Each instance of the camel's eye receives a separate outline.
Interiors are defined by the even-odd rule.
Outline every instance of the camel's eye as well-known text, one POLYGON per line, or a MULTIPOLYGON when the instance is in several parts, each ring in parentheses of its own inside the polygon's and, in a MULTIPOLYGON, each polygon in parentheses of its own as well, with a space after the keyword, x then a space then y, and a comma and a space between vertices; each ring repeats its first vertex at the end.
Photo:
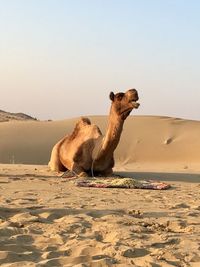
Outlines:
POLYGON ((116 96, 117 100, 121 101, 124 95, 124 93, 118 93, 116 96))

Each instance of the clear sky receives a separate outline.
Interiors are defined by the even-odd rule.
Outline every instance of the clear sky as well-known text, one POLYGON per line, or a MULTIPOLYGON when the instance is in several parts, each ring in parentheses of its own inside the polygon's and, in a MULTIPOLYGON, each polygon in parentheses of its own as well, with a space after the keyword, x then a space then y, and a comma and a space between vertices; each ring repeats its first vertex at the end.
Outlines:
POLYGON ((0 0, 0 109, 12 112, 24 112, 41 119, 61 119, 85 115, 97 114, 101 115, 108 114, 110 103, 108 96, 110 91, 118 92, 131 88, 137 88, 139 93, 141 106, 134 114, 141 115, 165 115, 200 120, 200 0, 54 0, 0 0))

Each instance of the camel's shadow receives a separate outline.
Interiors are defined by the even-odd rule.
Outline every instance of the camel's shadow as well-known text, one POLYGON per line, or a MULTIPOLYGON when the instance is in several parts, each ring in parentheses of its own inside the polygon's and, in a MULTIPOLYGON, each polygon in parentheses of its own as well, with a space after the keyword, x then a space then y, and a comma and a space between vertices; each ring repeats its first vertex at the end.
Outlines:
POLYGON ((128 171, 130 172, 124 171, 120 171, 115 173, 121 175, 119 176, 128 177, 132 177, 136 179, 143 180, 150 180, 148 179, 163 181, 172 181, 183 182, 200 183, 200 174, 182 173, 176 173, 158 172, 134 172, 128 171))

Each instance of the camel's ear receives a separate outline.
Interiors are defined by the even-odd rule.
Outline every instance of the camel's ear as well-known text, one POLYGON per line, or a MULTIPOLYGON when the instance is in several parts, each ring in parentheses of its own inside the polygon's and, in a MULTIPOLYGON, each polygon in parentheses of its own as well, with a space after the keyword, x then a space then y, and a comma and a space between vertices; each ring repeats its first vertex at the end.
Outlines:
POLYGON ((109 97, 111 101, 114 101, 114 96, 115 96, 113 92, 110 92, 110 93, 109 97))

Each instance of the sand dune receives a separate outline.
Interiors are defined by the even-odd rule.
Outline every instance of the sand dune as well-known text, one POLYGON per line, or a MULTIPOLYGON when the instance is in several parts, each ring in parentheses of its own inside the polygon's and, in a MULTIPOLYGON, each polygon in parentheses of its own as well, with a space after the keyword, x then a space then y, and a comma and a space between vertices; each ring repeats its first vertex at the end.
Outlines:
POLYGON ((30 120, 34 121, 32 120, 37 120, 37 119, 30 116, 26 114, 22 113, 14 113, 8 112, 1 110, 0 111, 0 122, 4 122, 16 120, 14 121, 21 121, 30 120))
MULTIPOLYGON (((156 179, 165 181, 171 184, 171 189, 164 191, 160 191, 133 189, 117 189, 87 188, 77 187, 74 179, 61 178, 60 174, 50 171, 47 166, 52 146, 63 136, 72 131, 77 119, 49 122, 31 121, 13 121, 0 123, 0 169, 0 266, 32 266, 97 267, 116 266, 159 267, 188 266, 195 267, 200 266, 200 198, 199 194, 200 184, 200 140, 200 122, 166 117, 144 116, 132 116, 126 121, 120 144, 115 153, 116 164, 115 171, 129 177, 133 177, 137 179, 156 179), (25 165, 27 164, 41 164, 39 165, 25 165)), ((92 122, 98 124, 104 133, 107 122, 105 116, 91 116, 92 122)))
MULTIPOLYGON (((121 169, 128 170, 132 170, 141 165, 143 169, 154 170, 162 170, 161 164, 165 169, 165 165, 170 166, 168 169, 174 171, 174 168, 178 168, 178 170, 200 171, 199 160, 200 162, 200 142, 199 138, 200 134, 200 121, 192 121, 167 117, 145 116, 131 116, 126 121, 120 142, 115 154, 116 166, 121 169)), ((0 124, 0 163, 12 163, 35 164, 47 164, 49 160, 51 149, 56 142, 65 135, 71 132, 78 118, 60 121, 44 122, 37 121, 31 122, 15 122, 13 121, 0 124)), ((104 134, 107 123, 107 116, 94 116, 90 117, 91 121, 99 126, 104 134)))

